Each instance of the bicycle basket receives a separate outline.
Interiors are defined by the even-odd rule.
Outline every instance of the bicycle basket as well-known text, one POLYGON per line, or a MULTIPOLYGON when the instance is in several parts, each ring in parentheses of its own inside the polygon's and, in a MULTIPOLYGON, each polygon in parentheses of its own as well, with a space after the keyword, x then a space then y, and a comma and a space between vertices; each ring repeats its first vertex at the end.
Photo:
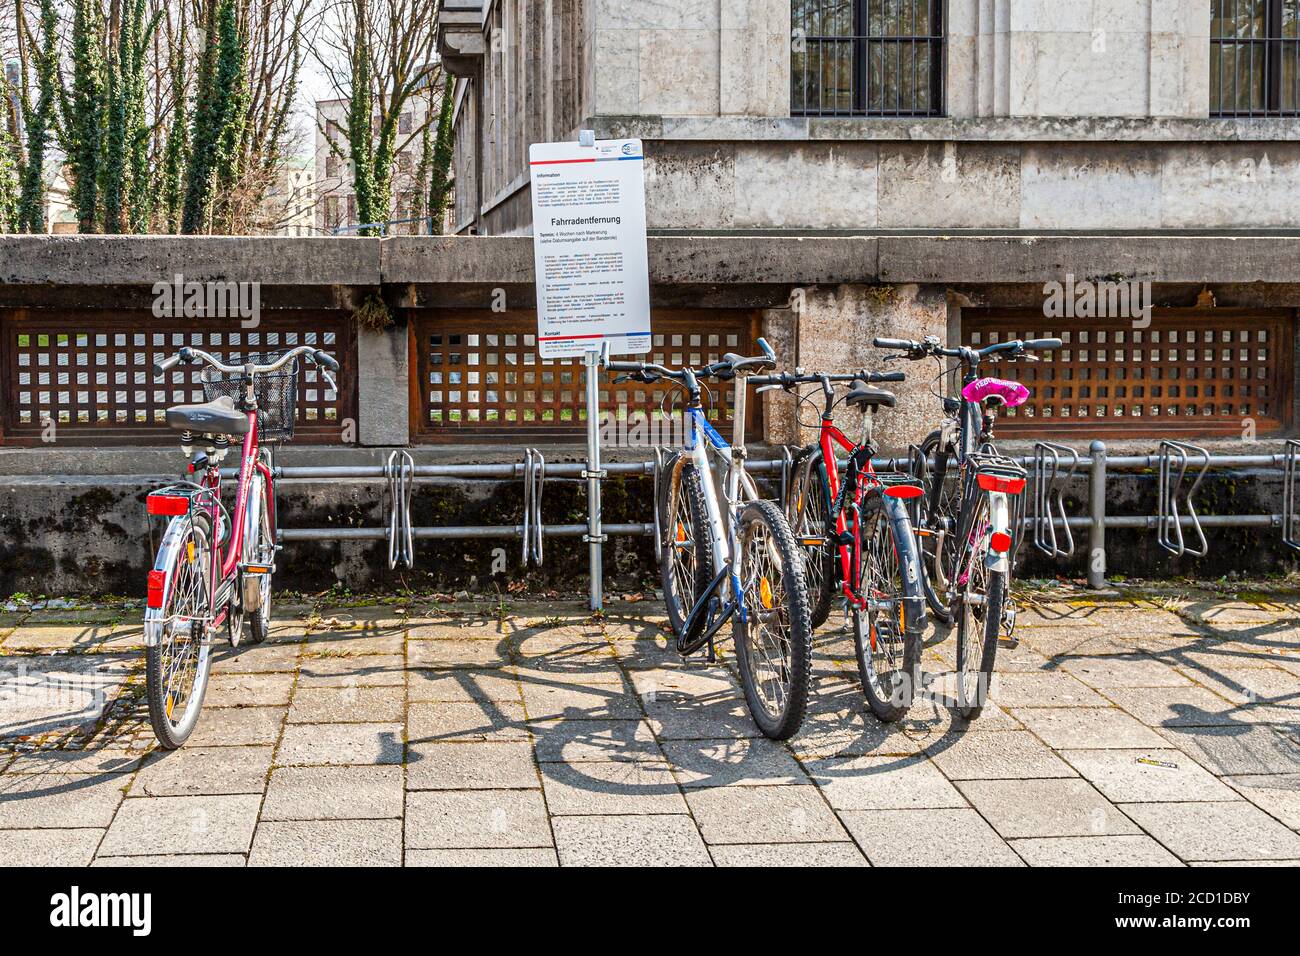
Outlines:
MULTIPOLYGON (((254 388, 259 417, 259 441, 264 442, 292 439, 297 405, 298 362, 296 358, 275 372, 255 375, 254 388)), ((200 376, 207 402, 222 396, 230 396, 238 403, 243 400, 245 393, 245 378, 242 372, 237 374, 220 372, 208 367, 200 376)), ((270 365, 278 358, 277 354, 247 354, 239 358, 240 364, 270 365)), ((228 358, 229 365, 235 363, 228 358)))

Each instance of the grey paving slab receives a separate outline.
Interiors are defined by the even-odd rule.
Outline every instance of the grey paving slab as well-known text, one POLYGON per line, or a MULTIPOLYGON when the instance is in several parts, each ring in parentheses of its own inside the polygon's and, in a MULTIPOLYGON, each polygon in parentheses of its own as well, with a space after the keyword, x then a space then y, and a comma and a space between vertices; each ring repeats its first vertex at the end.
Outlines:
POLYGON ((121 691, 133 669, 140 666, 139 656, 97 655, 65 656, 0 656, 0 740, 83 733, 91 728, 121 691))
POLYGON ((1124 805, 1124 810, 1148 833, 1185 861, 1285 859, 1300 859, 1300 836, 1254 806, 1242 801, 1217 803, 1157 803, 1124 805))
POLYGON ((1027 779, 1077 776, 1075 771, 1028 731, 1005 731, 995 733, 951 734, 925 751, 949 779, 1027 779))
POLYGON ((920 717, 893 724, 883 724, 865 711, 865 705, 855 702, 850 709, 834 712, 823 711, 809 716, 796 736, 789 741, 790 748, 801 761, 815 760, 833 756, 859 756, 872 755, 897 756, 919 753, 930 743, 941 738, 951 726, 945 715, 943 719, 920 717))
POLYGON ((1235 799, 1233 791, 1181 751, 1170 749, 1155 749, 1147 751, 1117 750, 1071 750, 1062 752, 1061 756, 1108 799, 1115 803, 1172 801, 1219 801, 1235 799))
POLYGON ((636 695, 622 685, 572 686, 558 680, 550 682, 522 681, 522 690, 525 709, 530 720, 583 719, 639 719, 642 715, 641 703, 636 695))
POLYGON ((3 768, 3 773, 14 774, 79 773, 95 774, 128 773, 138 769, 145 758, 144 750, 131 750, 119 745, 91 746, 84 749, 49 749, 18 753, 8 766, 3 768))
POLYGON ((714 739, 728 737, 754 737, 762 735, 748 713, 741 689, 728 672, 716 666, 707 670, 676 670, 664 668, 629 672, 650 724, 660 739, 714 739))
POLYGON ((293 674, 283 673, 261 674, 232 674, 212 673, 205 699, 205 707, 233 707, 282 706, 288 704, 294 679, 293 674))
POLYGON ((546 667, 544 662, 535 662, 531 665, 520 664, 510 668, 523 684, 548 684, 558 682, 572 686, 599 688, 610 685, 624 686, 627 681, 616 657, 603 654, 593 656, 589 654, 580 661, 561 668, 546 667))
POLYGON ((408 749, 406 786, 412 790, 525 789, 535 789, 541 786, 530 743, 526 742, 451 742, 447 743, 412 743, 408 749))
POLYGON ((1191 682, 1168 664, 1144 654, 1129 656, 1109 656, 1093 658, 1066 658, 1059 663, 1061 669, 1094 688, 1187 686, 1191 682))
POLYGON ((761 785, 804 784, 808 782, 808 776, 786 747, 780 743, 763 738, 741 738, 728 740, 669 740, 661 745, 681 785, 688 788, 736 785, 761 785))
POLYGON ((99 828, 0 830, 0 857, 5 866, 42 867, 79 867, 89 864, 105 831, 99 828))
POLYGON ((398 764, 402 762, 404 748, 402 723, 377 723, 373 724, 303 724, 286 726, 275 757, 275 764, 288 766, 333 765, 398 764))
POLYGON ((186 747, 236 746, 260 744, 275 744, 279 739, 282 725, 287 717, 287 707, 209 707, 206 701, 198 723, 186 747))
POLYGON ((213 664, 213 673, 260 673, 293 672, 298 666, 302 643, 294 641, 273 641, 257 645, 242 644, 239 648, 231 649, 227 647, 216 655, 213 664))
POLYGON ((1069 674, 1061 672, 996 672, 990 688, 990 699, 1003 708, 1106 706, 1106 700, 1085 684, 1069 674))
POLYGON ((52 773, 36 775, 6 774, 0 777, 0 830, 11 829, 99 827, 108 826, 131 781, 129 774, 106 774, 52 773))
POLYGON ((528 741, 530 732, 522 705, 512 701, 475 701, 466 703, 414 703, 409 705, 407 722, 411 742, 492 741, 528 741))
POLYGON ((535 790, 480 790, 476 791, 424 791, 407 793, 405 843, 408 849, 459 849, 548 847, 553 845, 550 825, 541 793, 535 790))
POLYGON ((1244 798, 1293 829, 1300 830, 1300 772, 1287 774, 1267 775, 1243 775, 1224 778, 1225 782, 1244 798))
POLYGON ((292 820, 319 820, 401 818, 404 807, 403 775, 401 766, 348 766, 344 767, 281 767, 272 771, 261 813, 261 821, 292 820))
POLYGON ((699 832, 688 815, 630 815, 626 816, 577 816, 556 818, 554 822, 557 852, 562 866, 617 866, 628 867, 711 866, 712 860, 699 832))
POLYGON ((1157 727, 1202 726, 1230 726, 1242 722, 1237 707, 1205 688, 1190 686, 1170 688, 1110 688, 1104 693, 1118 706, 1148 726, 1157 727))
POLYGON ((1271 704, 1290 714, 1291 722, 1300 722, 1300 677, 1280 667, 1244 667, 1230 666, 1188 672, 1194 680, 1234 704, 1259 706, 1271 704))
POLYGON ((307 652, 300 659, 298 689, 317 687, 347 687, 402 686, 406 683, 405 658, 403 654, 324 656, 307 652))
POLYGON ((175 751, 154 751, 134 779, 130 792, 130 796, 170 796, 263 793, 274 749, 271 745, 204 748, 187 746, 175 751))
POLYGON ((465 669, 425 670, 412 669, 409 673, 407 688, 408 698, 411 702, 473 703, 479 701, 507 701, 521 704, 522 697, 518 678, 512 669, 465 669))
POLYGON ((569 764, 548 763, 543 766, 542 783, 549 811, 553 815, 581 815, 670 814, 687 812, 687 807, 669 764, 633 761, 569 764))
POLYGON ((98 853, 103 856, 122 856, 202 853, 241 853, 247 851, 251 842, 261 800, 260 795, 232 795, 134 798, 124 801, 112 822, 98 853))
POLYGON ((975 807, 1004 838, 1105 835, 1127 834, 1141 832, 1128 818, 1083 779, 1053 779, 1049 780, 971 780, 958 782, 957 786, 975 807))
POLYGON ((1236 725, 1225 727, 1199 728, 1163 728, 1160 733, 1168 743, 1189 754, 1199 763, 1217 775, 1288 773, 1300 766, 1300 743, 1270 727, 1236 725))
POLYGON ((44 622, 25 624, 12 632, 3 644, 7 653, 71 652, 80 653, 92 652, 97 648, 103 647, 114 630, 114 624, 103 622, 82 624, 44 622))
POLYGON ((1145 835, 1094 836, 1027 839, 1010 840, 1012 848, 1032 867, 1092 867, 1115 866, 1138 867, 1180 867, 1185 865, 1156 841, 1145 835))
POLYGON ((1013 715, 1048 745, 1054 749, 1089 748, 1149 748, 1163 746, 1163 740, 1160 736, 1131 716, 1115 708, 1025 708, 1013 710, 1013 715))
POLYGON ((539 762, 601 762, 613 760, 664 760, 664 754, 649 725, 645 720, 606 720, 582 721, 566 720, 530 723, 535 752, 539 762))
POLYGON ((514 849, 407 849, 404 863, 408 867, 437 867, 442 868, 481 867, 511 868, 518 867, 555 867, 559 865, 557 855, 553 848, 518 848, 514 849))
POLYGON ((408 666, 419 669, 483 669, 502 668, 508 666, 512 661, 508 647, 503 647, 492 641, 476 640, 427 640, 408 642, 407 655, 408 666))
POLYGON ((928 809, 843 812, 840 818, 872 864, 878 866, 948 866, 961 867, 992 866, 1020 866, 1024 863, 977 812, 971 809, 928 809))
POLYGON ((708 848, 715 865, 721 867, 865 867, 871 865, 853 843, 817 843, 813 844, 764 844, 716 845, 708 848))
POLYGON ((294 694, 288 715, 289 723, 333 723, 337 722, 372 723, 403 721, 406 704, 403 687, 299 687, 294 694))
POLYGON ((248 866, 270 866, 289 867, 306 866, 385 867, 400 866, 402 862, 402 821, 395 819, 374 820, 320 820, 308 822, 263 822, 258 825, 248 860, 248 866))
POLYGON ((141 868, 146 867, 242 867, 246 865, 246 857, 242 854, 176 854, 170 855, 120 856, 97 856, 91 866, 116 868, 127 867, 141 868))
POLYGON ((686 799, 705 839, 709 844, 732 843, 837 842, 847 839, 845 831, 815 786, 733 787, 689 790, 686 799))
POLYGON ((303 650, 303 655, 346 655, 356 657, 378 655, 402 654, 405 634, 399 627, 393 626, 376 631, 370 630, 310 632, 303 650))
POLYGON ((934 764, 923 755, 906 757, 880 757, 872 756, 829 759, 807 763, 806 768, 831 805, 837 810, 936 808, 965 807, 967 802, 934 764))

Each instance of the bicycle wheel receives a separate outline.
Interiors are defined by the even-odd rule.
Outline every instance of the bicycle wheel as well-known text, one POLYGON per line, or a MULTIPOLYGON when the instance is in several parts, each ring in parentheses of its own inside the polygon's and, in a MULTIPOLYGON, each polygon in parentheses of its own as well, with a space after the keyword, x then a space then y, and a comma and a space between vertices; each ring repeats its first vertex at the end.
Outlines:
POLYGON ((829 536, 829 506, 825 465, 820 449, 809 451, 798 465, 787 503, 787 513, 790 526, 803 552, 806 581, 810 605, 811 625, 815 631, 827 620, 839 581, 838 568, 838 549, 829 536))
POLYGON ((211 661, 206 622, 211 618, 209 526, 206 516, 200 514, 191 521, 187 518, 174 519, 154 567, 167 573, 162 607, 146 609, 145 626, 150 639, 146 651, 146 686, 151 723, 161 745, 168 750, 180 747, 195 728, 206 690, 211 661))
MULTIPOLYGON (((662 541, 661 571, 664 596, 669 621, 675 634, 681 638, 688 617, 696 602, 711 582, 713 576, 714 554, 702 484, 693 462, 687 460, 682 467, 676 502, 670 501, 670 481, 664 480, 659 506, 662 541)), ((676 459, 670 459, 664 473, 670 475, 676 459)))
MULTIPOLYGON (((936 479, 933 468, 928 465, 919 477, 926 493, 916 499, 916 513, 913 517, 914 527, 927 533, 919 534, 923 575, 923 588, 929 608, 938 620, 946 624, 952 624, 952 612, 935 586, 936 567, 950 585, 958 550, 955 534, 949 533, 944 536, 942 550, 936 555, 939 538, 932 532, 939 527, 955 528, 956 504, 955 500, 956 480, 955 476, 956 462, 950 459, 943 487, 940 491, 937 508, 931 511, 931 490, 936 479)), ((926 462, 935 456, 941 442, 941 433, 937 430, 930 433, 919 447, 926 462)))
POLYGON ((896 524, 882 495, 873 492, 864 500, 857 533, 861 536, 862 557, 861 578, 855 591, 869 601, 867 609, 853 608, 852 619, 856 654, 861 682, 871 711, 882 721, 893 722, 903 717, 911 706, 920 674, 921 635, 919 627, 909 627, 906 614, 907 600, 921 596, 920 583, 904 572, 905 566, 916 562, 915 542, 904 512, 896 524))
POLYGON ((738 666, 748 707, 760 730, 769 738, 784 740, 796 733, 806 713, 812 656, 812 632, 802 556, 783 513, 770 500, 747 503, 741 513, 737 561, 745 615, 735 617, 734 632, 738 666))
MULTIPOLYGON (((274 534, 271 527, 270 508, 265 481, 261 473, 256 473, 250 484, 249 497, 243 546, 243 560, 245 564, 273 565, 275 558, 274 534)), ((251 644, 263 643, 269 635, 271 615, 271 573, 251 576, 245 584, 242 599, 244 611, 245 632, 251 644)))
POLYGON ((972 540, 958 581, 953 584, 957 595, 956 615, 958 620, 956 684, 958 713, 965 719, 972 720, 979 717, 986 702, 994 670, 1000 627, 1009 584, 1009 572, 989 570, 986 562, 989 516, 988 499, 980 495, 974 517, 972 540))

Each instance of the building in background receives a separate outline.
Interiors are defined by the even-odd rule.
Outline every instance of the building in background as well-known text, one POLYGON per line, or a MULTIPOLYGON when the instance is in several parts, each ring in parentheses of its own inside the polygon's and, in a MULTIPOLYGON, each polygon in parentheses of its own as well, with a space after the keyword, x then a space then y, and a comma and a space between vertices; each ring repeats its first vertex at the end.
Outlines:
POLYGON ((270 234, 285 236, 310 236, 316 231, 316 163, 313 157, 293 157, 278 170, 278 177, 268 190, 264 205, 270 234))

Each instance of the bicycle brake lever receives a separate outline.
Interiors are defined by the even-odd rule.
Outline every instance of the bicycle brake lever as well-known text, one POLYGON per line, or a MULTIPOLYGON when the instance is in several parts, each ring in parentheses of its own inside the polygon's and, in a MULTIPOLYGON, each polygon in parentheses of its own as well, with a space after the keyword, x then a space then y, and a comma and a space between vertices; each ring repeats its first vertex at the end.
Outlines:
POLYGON ((329 386, 330 390, 337 394, 339 390, 336 380, 331 372, 322 368, 320 371, 323 378, 329 386))

